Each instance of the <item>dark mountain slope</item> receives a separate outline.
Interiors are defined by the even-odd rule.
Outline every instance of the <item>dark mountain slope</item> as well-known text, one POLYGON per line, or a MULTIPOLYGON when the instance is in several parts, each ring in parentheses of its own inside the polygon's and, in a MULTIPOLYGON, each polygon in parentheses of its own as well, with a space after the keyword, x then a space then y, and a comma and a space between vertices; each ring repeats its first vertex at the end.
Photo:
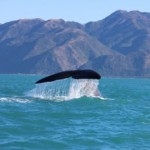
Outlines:
POLYGON ((84 31, 84 27, 78 23, 72 22, 66 22, 63 20, 51 20, 45 21, 38 19, 32 20, 21 20, 15 21, 1 25, 0 28, 0 73, 34 73, 45 74, 57 72, 62 70, 75 69, 82 65, 88 61, 93 59, 101 55, 111 54, 113 53, 96 39, 92 37, 84 31))
MULTIPOLYGON (((150 30, 150 14, 148 13, 143 13, 136 11, 126 12, 128 11, 117 11, 112 14, 106 18, 100 21, 96 22, 90 22, 85 25, 85 28, 87 32, 93 36, 94 36, 101 42, 106 45, 110 48, 126 55, 129 53, 136 51, 144 51, 145 44, 149 46, 150 30)), ((146 46, 148 48, 149 48, 150 51, 150 48, 146 46)))
MULTIPOLYGON (((142 76, 149 77, 150 75, 150 59, 149 61, 150 55, 150 13, 143 13, 136 11, 126 12, 128 11, 117 11, 112 14, 106 18, 100 21, 87 23, 85 26, 85 30, 91 35, 95 37, 101 42, 107 46, 111 49, 120 53, 124 55, 125 59, 122 59, 118 57, 117 56, 115 61, 114 59, 109 66, 113 69, 114 64, 118 62, 120 65, 120 69, 122 70, 119 75, 119 76, 123 76, 127 74, 129 75, 136 76, 142 76), (127 65, 128 71, 125 72, 127 73, 123 73, 126 69, 123 67, 125 62, 127 65), (117 61, 120 60, 119 62, 117 61)), ((109 60, 106 59, 107 64, 112 59, 108 58, 109 60)), ((92 61, 92 63, 97 62, 97 59, 92 61)), ((112 70, 109 67, 108 70, 112 70)))
POLYGON ((104 76, 111 76, 150 77, 150 13, 143 13, 136 11, 129 12, 125 11, 117 11, 104 19, 96 22, 90 22, 84 25, 82 25, 76 22, 67 22, 61 19, 55 20, 49 20, 45 21, 40 19, 18 20, 10 22, 4 24, 0 24, 0 73, 28 73, 49 74, 64 70, 76 69, 80 68, 93 69, 100 72, 104 76))

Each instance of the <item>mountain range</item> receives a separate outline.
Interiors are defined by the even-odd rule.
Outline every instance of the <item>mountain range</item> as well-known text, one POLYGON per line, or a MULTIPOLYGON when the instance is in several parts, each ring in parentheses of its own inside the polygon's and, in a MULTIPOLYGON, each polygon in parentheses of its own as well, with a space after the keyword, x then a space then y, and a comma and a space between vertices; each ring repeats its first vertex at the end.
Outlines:
POLYGON ((0 73, 11 74, 16 74, 20 73, 27 74, 50 74, 65 70, 82 69, 92 69, 99 72, 102 76, 131 77, 150 77, 150 13, 145 13, 137 11, 128 11, 118 10, 107 17, 101 20, 84 24, 76 23, 78 22, 65 21, 61 19, 51 19, 46 21, 41 19, 22 19, 0 24, 0 73))

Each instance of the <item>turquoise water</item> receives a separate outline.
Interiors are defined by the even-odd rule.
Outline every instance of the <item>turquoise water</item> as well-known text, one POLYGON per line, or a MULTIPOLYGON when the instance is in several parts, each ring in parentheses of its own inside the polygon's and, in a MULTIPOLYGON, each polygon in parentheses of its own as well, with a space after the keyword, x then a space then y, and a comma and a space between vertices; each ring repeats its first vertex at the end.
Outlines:
MULTIPOLYGON (((49 91, 43 94, 45 88, 43 85, 35 86, 34 82, 41 78, 40 76, 28 75, 0 75, 0 150, 55 150, 59 149, 66 150, 130 150, 150 150, 150 79, 140 79, 102 78, 99 83, 98 87, 101 94, 99 97, 87 96, 81 96, 75 98, 71 94, 71 98, 66 96, 58 99, 53 94, 51 98, 47 95, 52 93, 49 91)), ((64 86, 64 93, 57 93, 61 95, 67 92, 68 85, 65 84, 59 89, 59 83, 55 83, 58 85, 53 84, 48 88, 58 88, 58 90, 63 90, 62 87, 64 86)), ((93 87, 87 92, 88 93, 93 90, 93 87)))

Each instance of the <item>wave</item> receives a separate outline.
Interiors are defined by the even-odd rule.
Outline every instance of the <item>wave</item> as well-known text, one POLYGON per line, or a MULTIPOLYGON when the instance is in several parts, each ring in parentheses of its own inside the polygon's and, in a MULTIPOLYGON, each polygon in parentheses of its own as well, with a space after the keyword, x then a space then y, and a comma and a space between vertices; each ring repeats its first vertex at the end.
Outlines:
POLYGON ((0 102, 11 102, 24 103, 29 103, 32 101, 28 99, 27 98, 17 97, 0 97, 0 102))

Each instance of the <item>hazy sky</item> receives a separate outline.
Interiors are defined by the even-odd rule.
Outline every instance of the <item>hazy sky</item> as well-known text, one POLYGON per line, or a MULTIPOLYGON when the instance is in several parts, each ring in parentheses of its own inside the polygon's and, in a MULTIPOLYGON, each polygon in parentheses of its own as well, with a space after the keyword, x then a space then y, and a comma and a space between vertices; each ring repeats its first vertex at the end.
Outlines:
POLYGON ((41 18, 46 20, 51 19, 63 19, 67 21, 76 21, 81 23, 85 23, 89 21, 95 21, 100 20, 111 14, 113 12, 120 9, 130 11, 134 10, 138 10, 144 12, 150 12, 150 0, 0 0, 0 23, 4 23, 10 21, 20 19, 41 18))

